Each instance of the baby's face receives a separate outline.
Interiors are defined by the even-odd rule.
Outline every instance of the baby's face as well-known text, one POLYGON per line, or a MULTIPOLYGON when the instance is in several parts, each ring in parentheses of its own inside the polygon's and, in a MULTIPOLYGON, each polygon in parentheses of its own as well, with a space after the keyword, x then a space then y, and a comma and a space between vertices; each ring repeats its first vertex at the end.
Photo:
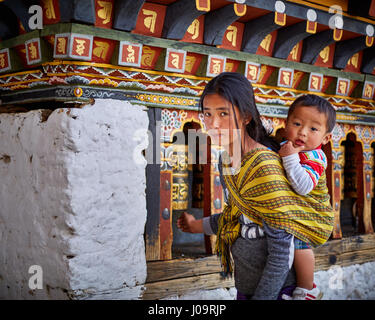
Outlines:
POLYGON ((320 113, 317 108, 309 106, 298 106, 287 120, 286 129, 286 136, 287 140, 292 142, 294 147, 303 146, 305 151, 316 149, 319 145, 327 143, 331 137, 331 133, 327 133, 327 117, 324 113, 320 113))

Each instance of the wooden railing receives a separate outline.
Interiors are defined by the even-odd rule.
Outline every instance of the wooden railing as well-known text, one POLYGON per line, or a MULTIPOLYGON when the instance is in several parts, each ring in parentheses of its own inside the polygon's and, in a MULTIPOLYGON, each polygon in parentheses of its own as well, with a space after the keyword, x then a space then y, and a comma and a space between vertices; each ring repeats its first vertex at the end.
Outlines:
MULTIPOLYGON (((142 299, 160 299, 169 296, 180 295, 195 290, 223 288, 229 288, 234 286, 234 279, 222 279, 220 275, 221 269, 218 259, 214 254, 205 258, 191 259, 179 259, 163 261, 155 261, 147 263, 147 274, 146 289, 142 299)), ((340 266, 347 266, 353 264, 360 264, 371 261, 375 261, 375 234, 362 235, 350 237, 338 240, 332 240, 314 250, 316 260, 315 267, 315 271, 326 270, 335 265, 340 266)))

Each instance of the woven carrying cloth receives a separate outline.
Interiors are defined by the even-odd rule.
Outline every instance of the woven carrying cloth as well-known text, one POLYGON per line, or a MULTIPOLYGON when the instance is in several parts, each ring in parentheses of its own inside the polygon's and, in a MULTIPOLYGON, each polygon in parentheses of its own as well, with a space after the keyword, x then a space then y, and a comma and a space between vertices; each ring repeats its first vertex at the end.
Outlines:
MULTIPOLYGON (((308 195, 302 196, 294 192, 287 178, 280 158, 278 154, 267 149, 257 148, 246 154, 241 163, 241 168, 237 174, 233 175, 229 166, 223 165, 223 175, 226 186, 229 192, 229 201, 219 219, 219 226, 216 244, 216 252, 220 256, 222 265, 226 274, 232 274, 232 269, 229 249, 240 234, 240 228, 239 217, 243 214, 254 222, 263 227, 263 220, 270 226, 277 229, 283 229, 301 240, 314 245, 320 245, 327 241, 333 229, 334 215, 330 203, 325 174, 321 176, 316 187, 308 195)), ((227 157, 225 163, 229 163, 227 157)))

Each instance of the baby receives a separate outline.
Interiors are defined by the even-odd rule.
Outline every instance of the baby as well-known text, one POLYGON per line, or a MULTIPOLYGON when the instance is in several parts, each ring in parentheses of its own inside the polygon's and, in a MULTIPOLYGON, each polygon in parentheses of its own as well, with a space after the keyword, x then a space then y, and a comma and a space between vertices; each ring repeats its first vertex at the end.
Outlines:
MULTIPOLYGON (((327 159, 321 148, 321 146, 329 142, 332 135, 331 133, 336 123, 336 112, 332 105, 324 99, 316 95, 309 94, 300 97, 295 100, 289 109, 286 123, 285 134, 287 141, 282 143, 279 153, 282 158, 283 164, 289 181, 296 192, 301 195, 306 195, 314 189, 327 166, 327 159)), ((298 239, 296 237, 294 241, 295 249, 294 265, 297 278, 297 286, 293 293, 293 299, 298 300, 310 300, 321 299, 322 294, 314 283, 314 265, 315 263, 314 254, 310 245, 298 239)))

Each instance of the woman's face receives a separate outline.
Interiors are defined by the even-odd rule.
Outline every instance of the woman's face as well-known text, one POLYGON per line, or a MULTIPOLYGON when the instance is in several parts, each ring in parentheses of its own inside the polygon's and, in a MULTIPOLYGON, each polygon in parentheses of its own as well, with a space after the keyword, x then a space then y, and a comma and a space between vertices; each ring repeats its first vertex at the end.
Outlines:
POLYGON ((239 133, 243 134, 246 125, 250 120, 246 121, 243 119, 237 107, 234 105, 238 126, 238 130, 241 132, 236 132, 237 127, 233 113, 232 106, 230 102, 217 94, 207 94, 203 101, 203 107, 204 119, 208 133, 212 140, 213 144, 224 146, 224 147, 233 144, 234 139, 239 133))

